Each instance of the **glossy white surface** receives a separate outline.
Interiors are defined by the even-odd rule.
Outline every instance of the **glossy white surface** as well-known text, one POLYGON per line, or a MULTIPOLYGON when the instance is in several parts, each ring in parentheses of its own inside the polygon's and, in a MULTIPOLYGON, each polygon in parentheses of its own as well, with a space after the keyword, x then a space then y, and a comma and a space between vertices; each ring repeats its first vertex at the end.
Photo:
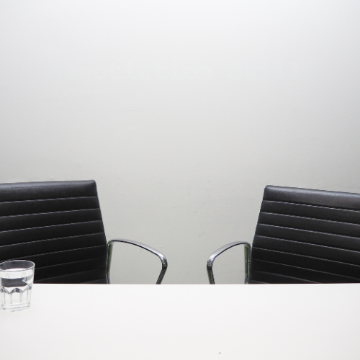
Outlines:
POLYGON ((273 285, 269 286, 223 285, 218 286, 200 285, 170 285, 162 286, 140 285, 42 285, 35 284, 31 308, 17 313, 0 312, 0 333, 1 355, 2 359, 18 359, 23 358, 41 360, 103 359, 107 358, 126 359, 263 359, 290 360, 317 359, 359 359, 360 353, 360 285, 273 285))

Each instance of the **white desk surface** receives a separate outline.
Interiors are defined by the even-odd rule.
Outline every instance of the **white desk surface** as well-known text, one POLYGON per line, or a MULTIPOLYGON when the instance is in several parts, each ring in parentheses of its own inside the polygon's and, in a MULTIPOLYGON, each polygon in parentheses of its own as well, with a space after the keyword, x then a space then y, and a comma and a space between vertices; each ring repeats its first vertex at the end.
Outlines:
POLYGON ((223 359, 326 360, 340 359, 345 360, 360 360, 360 284, 320 285, 137 285, 46 285, 36 284, 33 288, 31 308, 23 311, 12 313, 0 310, 0 355, 2 359, 56 360, 89 359, 123 359, 198 360, 223 359))

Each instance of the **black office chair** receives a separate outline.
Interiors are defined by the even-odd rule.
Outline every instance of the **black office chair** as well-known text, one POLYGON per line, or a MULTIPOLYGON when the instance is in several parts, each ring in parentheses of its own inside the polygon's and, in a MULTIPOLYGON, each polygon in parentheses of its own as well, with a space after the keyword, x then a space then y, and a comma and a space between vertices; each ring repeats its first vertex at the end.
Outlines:
POLYGON ((112 248, 116 242, 132 244, 148 251, 160 258, 162 266, 161 271, 156 283, 160 284, 165 274, 167 267, 167 261, 164 255, 149 246, 131 240, 113 240, 107 243, 105 235, 95 181, 63 181, 59 182, 41 182, 6 184, 0 184, 0 262, 12 259, 24 259, 33 261, 36 265, 35 272, 35 283, 110 283, 109 276, 112 248))
POLYGON ((225 251, 237 245, 245 245, 245 283, 255 284, 260 283, 355 283, 360 282, 360 195, 356 194, 284 187, 267 186, 265 190, 252 247, 246 242, 233 242, 222 247, 212 254, 207 263, 207 268, 210 284, 215 283, 212 267, 216 257, 225 251))

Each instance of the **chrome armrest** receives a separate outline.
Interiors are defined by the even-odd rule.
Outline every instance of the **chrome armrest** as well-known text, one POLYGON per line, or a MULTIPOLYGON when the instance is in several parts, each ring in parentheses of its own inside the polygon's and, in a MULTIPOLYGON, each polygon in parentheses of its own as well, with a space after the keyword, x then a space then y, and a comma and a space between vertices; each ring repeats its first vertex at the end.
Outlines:
POLYGON ((209 258, 207 262, 207 271, 209 279, 210 284, 215 284, 214 276, 212 267, 215 260, 217 256, 218 256, 227 250, 235 246, 239 245, 243 245, 245 246, 244 250, 245 264, 245 283, 248 283, 248 279, 249 275, 250 267, 251 245, 250 244, 246 242, 242 242, 238 241, 239 242, 233 242, 225 245, 220 248, 213 253, 209 258))
POLYGON ((166 272, 168 266, 166 257, 160 252, 151 247, 139 242, 134 241, 130 240, 120 239, 116 239, 108 242, 108 251, 107 272, 107 276, 109 284, 110 282, 110 269, 111 265, 112 251, 114 243, 118 242, 121 243, 125 243, 134 245, 146 250, 159 257, 160 260, 162 264, 162 268, 158 278, 156 284, 161 284, 161 283, 166 272))

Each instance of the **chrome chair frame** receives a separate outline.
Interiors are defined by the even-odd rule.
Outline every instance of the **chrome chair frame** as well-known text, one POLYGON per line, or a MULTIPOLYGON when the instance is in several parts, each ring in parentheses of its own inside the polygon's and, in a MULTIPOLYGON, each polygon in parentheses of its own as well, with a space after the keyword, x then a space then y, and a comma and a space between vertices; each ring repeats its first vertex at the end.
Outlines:
POLYGON ((151 247, 142 243, 135 241, 123 239, 116 239, 109 241, 107 245, 108 246, 107 267, 107 281, 110 285, 110 274, 111 262, 113 247, 115 243, 125 243, 140 247, 140 248, 144 249, 157 256, 160 260, 162 264, 162 268, 157 280, 156 284, 161 284, 162 281, 166 272, 168 264, 167 261, 166 257, 162 253, 151 247))
POLYGON ((213 271, 213 265, 216 258, 221 254, 231 248, 235 246, 242 245, 244 245, 245 268, 245 284, 247 284, 249 279, 250 268, 251 256, 251 247, 250 243, 238 241, 236 242, 229 243, 221 247, 213 253, 210 256, 207 262, 207 271, 210 284, 215 284, 215 281, 213 271))

